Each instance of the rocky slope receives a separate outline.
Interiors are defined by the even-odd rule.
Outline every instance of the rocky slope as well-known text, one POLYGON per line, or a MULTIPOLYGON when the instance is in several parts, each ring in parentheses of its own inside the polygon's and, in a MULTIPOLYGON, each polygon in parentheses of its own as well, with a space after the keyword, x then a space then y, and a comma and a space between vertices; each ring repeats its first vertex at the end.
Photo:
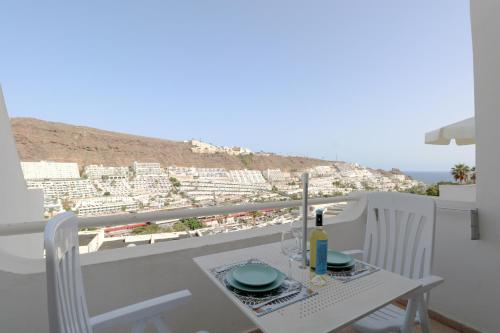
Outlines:
POLYGON ((279 168, 283 170, 300 170, 313 166, 331 164, 331 161, 293 156, 283 156, 272 154, 255 154, 243 156, 232 156, 224 153, 210 154, 202 154, 191 152, 191 143, 152 138, 113 132, 86 127, 46 121, 30 118, 12 118, 11 123, 21 161, 36 161, 45 160, 65 162, 76 162, 81 166, 90 164, 119 165, 131 165, 133 161, 152 162, 159 162, 164 166, 174 165, 179 166, 210 167, 220 167, 228 169, 256 169, 279 168))

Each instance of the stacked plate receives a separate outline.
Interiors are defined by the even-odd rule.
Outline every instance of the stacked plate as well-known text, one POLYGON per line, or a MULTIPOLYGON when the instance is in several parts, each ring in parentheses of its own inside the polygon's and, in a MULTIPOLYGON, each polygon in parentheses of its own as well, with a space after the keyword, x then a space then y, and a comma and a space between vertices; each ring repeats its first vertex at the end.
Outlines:
POLYGON ((328 270, 337 271, 347 271, 353 269, 355 265, 355 260, 350 256, 338 251, 328 250, 327 257, 327 266, 328 270))
POLYGON ((341 252, 330 250, 329 250, 327 254, 327 265, 329 270, 338 271, 345 271, 350 270, 354 267, 355 263, 355 261, 352 257, 341 252))
POLYGON ((269 266, 261 264, 245 264, 247 265, 236 267, 234 268, 227 273, 225 278, 228 285, 235 289, 250 293, 258 293, 271 292, 280 287, 285 279, 287 277, 283 273, 269 266))

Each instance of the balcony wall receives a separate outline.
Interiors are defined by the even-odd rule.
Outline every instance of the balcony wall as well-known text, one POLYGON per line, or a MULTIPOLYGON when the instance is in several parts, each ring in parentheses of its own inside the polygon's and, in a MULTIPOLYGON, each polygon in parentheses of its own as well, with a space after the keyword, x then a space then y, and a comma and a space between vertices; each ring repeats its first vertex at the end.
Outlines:
POLYGON ((484 265, 481 248, 484 241, 480 240, 471 240, 471 220, 470 209, 475 207, 475 203, 455 202, 438 202, 437 218, 435 238, 433 273, 444 278, 444 283, 433 290, 430 295, 430 308, 446 317, 482 332, 499 332, 495 330, 489 330, 485 329, 483 318, 493 322, 498 321, 498 317, 492 313, 496 310, 496 304, 481 296, 485 292, 483 284, 493 283, 491 273, 499 267, 490 266, 487 270, 479 268, 484 265))
MULTIPOLYGON (((82 256, 84 280, 90 313, 93 315, 149 298, 182 289, 189 289, 193 294, 191 301, 186 305, 166 315, 167 319, 178 332, 194 332, 200 329, 206 329, 212 332, 225 333, 245 332, 254 326, 208 279, 194 263, 191 258, 213 253, 279 241, 281 231, 289 226, 277 225, 271 227, 135 247, 91 253, 82 256)), ((431 309, 482 332, 497 332, 483 327, 482 318, 489 321, 490 328, 497 326, 496 302, 487 298, 485 286, 495 284, 494 273, 498 266, 492 265, 485 270, 481 265, 483 241, 470 240, 470 213, 471 203, 438 201, 434 266, 434 274, 445 277, 445 283, 434 290, 431 295, 431 309)), ((29 260, 4 257, 0 261, 3 268, 0 272, 0 314, 1 332, 43 333, 48 331, 46 304, 44 264, 42 260, 29 260)), ((366 201, 362 200, 349 206, 341 216, 325 219, 332 246, 338 250, 361 248, 364 236, 365 213, 366 201)), ((120 327, 106 332, 124 332, 126 328, 120 327)))
MULTIPOLYGON (((22 173, 13 135, 12 134, 9 118, 5 104, 1 87, 0 88, 0 146, 2 157, 2 161, 0 164, 0 207, 1 215, 0 224, 8 224, 32 221, 40 221, 43 217, 43 193, 41 189, 34 189, 28 190, 22 173)), ((0 251, 7 252, 18 255, 32 258, 39 257, 43 249, 43 244, 41 235, 31 235, 29 236, 14 236, 0 237, 0 251)))
MULTIPOLYGON (((157 244, 112 250, 82 255, 83 274, 90 314, 94 315, 152 297, 182 289, 189 289, 193 295, 190 302, 166 315, 166 319, 173 327, 175 332, 194 332, 201 329, 206 329, 213 333, 231 333, 244 332, 255 327, 209 280, 191 259, 195 257, 218 252, 248 247, 280 240, 281 232, 288 225, 277 225, 264 228, 198 238, 193 238, 157 244)), ((46 305, 44 264, 42 260, 29 260, 21 258, 3 257, 0 262, 4 269, 0 271, 0 332, 48 333, 48 325, 46 305)), ((355 203, 340 216, 325 219, 332 244, 335 249, 359 248, 362 244, 364 232, 364 202, 355 203)), ((129 330, 125 326, 102 332, 123 332, 129 330)))

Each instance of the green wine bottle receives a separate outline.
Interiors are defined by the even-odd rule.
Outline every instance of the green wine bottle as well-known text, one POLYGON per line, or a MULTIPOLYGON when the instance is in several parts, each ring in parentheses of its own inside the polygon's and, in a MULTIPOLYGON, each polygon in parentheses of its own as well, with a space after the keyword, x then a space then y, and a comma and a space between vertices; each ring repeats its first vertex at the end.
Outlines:
POLYGON ((319 209, 316 212, 316 228, 312 232, 310 238, 310 267, 314 270, 317 275, 321 275, 326 273, 327 269, 328 236, 323 227, 323 211, 319 209))

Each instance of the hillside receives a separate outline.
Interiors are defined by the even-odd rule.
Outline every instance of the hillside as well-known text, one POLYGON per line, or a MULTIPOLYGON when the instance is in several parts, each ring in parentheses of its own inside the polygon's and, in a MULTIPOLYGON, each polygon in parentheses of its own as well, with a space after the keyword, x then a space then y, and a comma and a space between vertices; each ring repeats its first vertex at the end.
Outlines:
POLYGON ((152 138, 107 131, 93 128, 46 121, 30 118, 11 118, 12 129, 21 161, 35 161, 46 160, 64 162, 76 162, 80 165, 99 164, 114 166, 119 165, 131 165, 133 161, 154 162, 160 162, 162 166, 174 165, 179 166, 210 167, 220 167, 228 169, 254 169, 263 170, 269 168, 279 168, 283 170, 299 170, 318 165, 327 165, 332 161, 292 156, 283 156, 272 154, 255 154, 243 156, 232 156, 224 153, 210 154, 202 154, 191 152, 191 143, 152 138))

